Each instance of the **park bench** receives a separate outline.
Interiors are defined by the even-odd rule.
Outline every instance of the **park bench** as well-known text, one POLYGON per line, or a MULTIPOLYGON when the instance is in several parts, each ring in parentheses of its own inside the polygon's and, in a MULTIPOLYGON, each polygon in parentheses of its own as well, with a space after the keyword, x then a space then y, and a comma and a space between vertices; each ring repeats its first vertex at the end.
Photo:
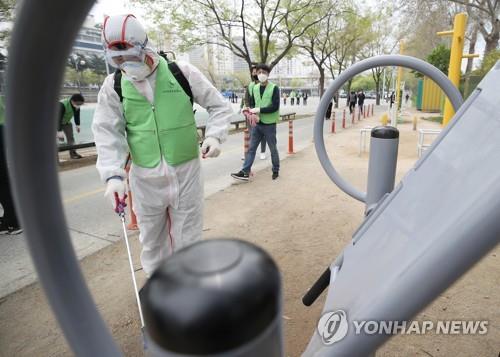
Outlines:
POLYGON ((296 113, 294 112, 291 113, 281 114, 280 115, 281 120, 285 121, 286 120, 294 120, 295 118, 296 113))
MULTIPOLYGON (((235 129, 238 130, 240 125, 241 124, 246 122, 247 121, 243 118, 238 118, 238 120, 232 120, 230 124, 235 126, 235 129)), ((198 124, 197 129, 201 131, 201 137, 199 138, 203 139, 205 137, 206 125, 207 124, 202 124, 204 125, 199 125, 198 124)))

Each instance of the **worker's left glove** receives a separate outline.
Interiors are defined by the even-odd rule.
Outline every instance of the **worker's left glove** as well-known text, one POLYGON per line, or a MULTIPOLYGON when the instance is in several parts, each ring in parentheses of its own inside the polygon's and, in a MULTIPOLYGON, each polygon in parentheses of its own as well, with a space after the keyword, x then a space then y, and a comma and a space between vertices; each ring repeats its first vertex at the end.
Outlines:
POLYGON ((251 108, 250 111, 251 113, 258 114, 260 113, 260 108, 258 107, 254 108, 251 108))
POLYGON ((76 129, 77 133, 80 133, 80 126, 76 126, 76 129))
POLYGON ((218 139, 211 137, 207 137, 203 142, 201 149, 203 158, 211 157, 215 157, 219 156, 220 152, 220 143, 218 139))

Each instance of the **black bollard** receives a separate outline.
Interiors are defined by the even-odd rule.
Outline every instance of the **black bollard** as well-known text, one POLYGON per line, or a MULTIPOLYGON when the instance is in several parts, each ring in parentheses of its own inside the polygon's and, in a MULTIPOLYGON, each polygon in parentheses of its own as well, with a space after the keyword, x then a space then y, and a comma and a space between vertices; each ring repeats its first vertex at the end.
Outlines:
POLYGON ((278 357, 283 355, 281 278, 277 266, 266 252, 252 244, 244 241, 216 239, 198 242, 179 251, 164 261, 147 282, 140 293, 146 328, 148 349, 152 356, 207 356, 246 357, 255 356, 278 357))

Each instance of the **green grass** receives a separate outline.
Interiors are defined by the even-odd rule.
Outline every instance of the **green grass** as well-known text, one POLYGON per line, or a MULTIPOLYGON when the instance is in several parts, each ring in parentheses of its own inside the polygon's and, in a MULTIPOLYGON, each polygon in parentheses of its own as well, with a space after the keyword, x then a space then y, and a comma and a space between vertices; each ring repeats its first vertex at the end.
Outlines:
POLYGON ((443 116, 434 116, 432 117, 421 117, 421 119, 425 120, 442 124, 443 118, 443 116))

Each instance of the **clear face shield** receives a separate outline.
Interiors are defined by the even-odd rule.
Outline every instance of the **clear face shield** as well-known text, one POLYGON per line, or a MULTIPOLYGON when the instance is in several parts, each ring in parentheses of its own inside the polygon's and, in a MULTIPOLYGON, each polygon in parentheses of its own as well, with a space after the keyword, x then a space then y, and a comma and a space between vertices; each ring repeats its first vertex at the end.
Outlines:
POLYGON ((139 45, 131 45, 125 42, 117 42, 115 43, 111 43, 105 50, 106 59, 108 63, 112 66, 116 68, 122 69, 126 63, 136 62, 137 63, 144 63, 146 53, 144 47, 139 45))

